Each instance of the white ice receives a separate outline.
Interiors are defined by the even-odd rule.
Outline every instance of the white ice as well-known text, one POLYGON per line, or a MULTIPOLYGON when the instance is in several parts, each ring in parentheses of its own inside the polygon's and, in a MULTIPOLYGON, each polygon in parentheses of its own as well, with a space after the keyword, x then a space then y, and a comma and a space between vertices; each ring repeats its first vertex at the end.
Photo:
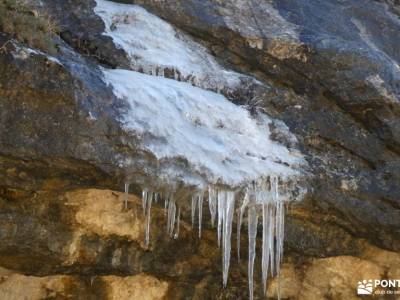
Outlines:
POLYGON ((269 203, 265 203, 262 207, 262 225, 263 229, 262 242, 262 279, 264 296, 266 294, 267 286, 267 281, 269 265, 270 254, 269 239, 269 231, 268 231, 270 219, 269 216, 270 207, 269 203))
POLYGON ((221 236, 223 225, 224 218, 224 214, 226 210, 226 206, 227 196, 226 191, 222 190, 220 190, 218 191, 217 202, 218 224, 217 225, 217 237, 218 247, 220 247, 221 241, 221 236))
POLYGON ((254 270, 254 262, 256 254, 256 245, 257 227, 258 221, 257 210, 254 206, 250 206, 248 210, 248 238, 249 242, 248 249, 249 247, 248 269, 249 294, 249 296, 250 300, 253 300, 254 290, 253 286, 254 270))
POLYGON ((175 234, 174 237, 176 240, 179 236, 180 230, 180 207, 178 207, 178 211, 177 224, 177 229, 175 234))
MULTIPOLYGON (((138 137, 143 137, 141 147, 149 151, 159 159, 187 159, 191 169, 185 170, 191 175, 195 174, 203 178, 205 183, 216 184, 223 184, 233 187, 238 187, 264 176, 273 175, 285 178, 299 175, 299 169, 305 163, 302 157, 296 150, 291 150, 271 140, 269 126, 272 120, 263 113, 253 116, 244 108, 233 104, 222 95, 200 89, 189 84, 160 77, 151 76, 128 70, 109 70, 103 69, 105 81, 111 85, 116 96, 126 101, 130 108, 122 115, 123 128, 138 137)), ((170 178, 175 175, 169 174, 170 178)))
POLYGON ((198 202, 199 218, 199 238, 201 238, 202 222, 202 214, 203 206, 204 194, 203 192, 198 195, 198 202))
POLYGON ((124 190, 125 190, 124 199, 124 206, 126 210, 128 207, 128 202, 129 192, 129 188, 130 184, 129 183, 125 183, 124 190))
POLYGON ((99 15, 105 24, 105 34, 111 37, 116 45, 125 51, 130 59, 132 69, 151 75, 164 76, 166 69, 170 70, 173 74, 172 78, 182 81, 187 81, 197 86, 218 91, 224 88, 234 88, 240 81, 240 74, 224 70, 215 60, 205 47, 195 42, 188 36, 160 18, 148 12, 140 6, 129 4, 118 4, 114 2, 103 0, 96 0, 95 13, 99 15))
POLYGON ((209 207, 211 218, 211 224, 213 228, 215 224, 216 213, 217 211, 217 191, 211 186, 209 186, 208 189, 208 195, 209 207))
POLYGON ((168 233, 170 237, 174 237, 174 233, 176 218, 176 204, 173 198, 170 198, 168 204, 168 208, 167 227, 167 233, 168 233))
POLYGON ((153 193, 151 192, 149 192, 147 196, 147 199, 145 209, 146 224, 145 237, 145 245, 146 247, 149 245, 150 239, 150 231, 151 213, 151 209, 153 197, 153 193))
POLYGON ((248 204, 249 204, 249 194, 247 190, 239 210, 238 211, 237 230, 237 250, 238 262, 240 262, 240 245, 241 237, 240 239, 241 233, 241 227, 245 210, 246 209, 248 204))
POLYGON ((231 239, 232 225, 234 213, 235 203, 235 196, 234 192, 230 191, 225 192, 226 201, 226 205, 224 206, 223 217, 222 240, 223 270, 223 286, 226 287, 227 285, 229 268, 230 264, 231 248, 231 239))
POLYGON ((191 199, 191 214, 192 224, 192 228, 194 227, 195 223, 195 215, 197 200, 196 196, 192 196, 191 199))

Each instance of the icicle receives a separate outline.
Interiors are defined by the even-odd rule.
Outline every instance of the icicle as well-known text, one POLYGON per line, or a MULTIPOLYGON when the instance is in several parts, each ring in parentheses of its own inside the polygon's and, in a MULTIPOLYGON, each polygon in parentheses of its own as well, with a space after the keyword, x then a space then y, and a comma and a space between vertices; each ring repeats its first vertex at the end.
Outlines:
POLYGON ((285 226, 284 228, 285 222, 285 207, 284 202, 283 204, 281 200, 280 206, 281 208, 279 216, 280 220, 280 231, 278 237, 279 242, 280 256, 279 254, 280 259, 279 263, 282 263, 283 259, 284 244, 284 240, 285 226))
POLYGON ((174 237, 176 240, 179 236, 180 228, 180 207, 178 207, 178 211, 177 224, 177 230, 174 237))
POLYGON ((154 199, 155 203, 158 203, 159 195, 158 193, 155 193, 154 199))
POLYGON ((174 228, 175 224, 176 212, 176 206, 175 201, 171 198, 169 202, 168 211, 167 227, 167 231, 171 238, 172 237, 173 237, 174 228))
POLYGON ((146 222, 145 240, 145 244, 146 248, 149 244, 150 230, 151 212, 151 209, 153 194, 154 193, 150 192, 148 194, 148 198, 146 204, 145 210, 146 222))
POLYGON ((217 199, 216 190, 210 186, 209 186, 208 190, 209 202, 209 208, 211 216, 211 222, 213 228, 215 224, 216 211, 217 209, 217 199))
POLYGON ((144 215, 146 211, 147 202, 148 198, 148 192, 147 190, 143 190, 142 195, 142 204, 144 215))
POLYGON ((280 266, 282 261, 283 255, 284 228, 284 216, 285 212, 284 210, 285 206, 279 194, 279 179, 274 177, 274 182, 272 186, 273 188, 273 192, 274 200, 276 204, 275 219, 275 225, 276 247, 275 266, 277 278, 278 283, 277 288, 278 299, 280 299, 280 266))
POLYGON ((196 196, 192 196, 191 203, 191 214, 192 224, 192 228, 194 227, 195 221, 195 216, 196 204, 197 200, 196 196))
POLYGON ((280 283, 281 285, 280 278, 280 267, 282 260, 283 255, 283 251, 284 223, 284 206, 281 200, 278 200, 277 206, 276 217, 276 250, 277 251, 276 258, 276 264, 275 262, 276 268, 277 279, 278 283, 277 288, 278 299, 280 299, 280 283))
POLYGON ((275 228, 276 244, 277 242, 276 249, 277 253, 276 258, 276 266, 277 274, 279 274, 280 266, 281 261, 282 261, 283 254, 283 250, 284 228, 284 204, 279 194, 278 185, 278 180, 279 179, 275 178, 275 182, 273 186, 274 188, 274 198, 276 205, 276 223, 275 228))
POLYGON ((199 238, 201 238, 202 222, 202 209, 203 205, 204 193, 200 193, 198 197, 198 202, 199 218, 199 238))
POLYGON ((281 212, 281 207, 280 203, 276 203, 275 222, 275 233, 274 233, 276 240, 276 251, 275 260, 276 272, 278 275, 279 271, 279 268, 281 260, 280 238, 281 234, 281 212))
POLYGON ((169 200, 167 196, 165 196, 164 203, 164 214, 167 215, 168 202, 169 200))
POLYGON ((237 259, 239 264, 240 262, 240 255, 241 235, 241 231, 242 219, 241 210, 239 209, 237 213, 237 259))
POLYGON ((269 228, 268 229, 268 241, 270 257, 270 264, 271 276, 274 276, 274 270, 275 272, 274 263, 274 253, 275 255, 274 248, 274 239, 275 215, 275 203, 268 207, 269 228))
POLYGON ((231 243, 232 222, 234 213, 235 199, 234 192, 228 191, 230 192, 226 192, 226 204, 224 208, 223 233, 222 235, 223 241, 223 286, 226 287, 228 278, 229 267, 230 265, 231 243))
POLYGON ((173 233, 175 228, 176 212, 176 205, 174 201, 171 201, 170 204, 172 207, 171 217, 170 234, 171 238, 173 235, 173 233))
POLYGON ((170 231, 170 223, 171 215, 170 202, 168 202, 167 205, 168 205, 167 212, 167 232, 169 235, 170 231))
POLYGON ((128 202, 129 192, 129 188, 130 184, 129 183, 125 183, 125 192, 124 196, 125 210, 129 209, 128 208, 128 202))
POLYGON ((248 210, 248 229, 249 249, 248 274, 249 292, 249 296, 250 300, 253 300, 254 289, 253 286, 253 281, 254 267, 256 240, 257 232, 257 228, 258 218, 256 209, 254 206, 250 206, 248 210))
POLYGON ((218 226, 217 231, 218 247, 220 247, 221 239, 221 230, 223 222, 224 217, 224 213, 226 205, 226 191, 220 190, 218 192, 218 226))
POLYGON ((262 217, 263 215, 262 224, 263 229, 262 244, 262 272, 263 290, 265 296, 266 294, 267 282, 269 263, 270 252, 269 239, 269 218, 268 213, 269 209, 269 205, 268 203, 264 203, 262 209, 262 217))
MULTIPOLYGON (((250 300, 254 299, 254 266, 256 251, 256 243, 258 219, 258 210, 262 210, 262 260, 261 264, 264 296, 266 295, 268 279, 268 275, 277 276, 278 283, 277 288, 278 299, 280 299, 280 268, 283 258, 285 203, 279 192, 279 177, 272 176, 265 180, 260 180, 247 187, 243 200, 238 211, 237 234, 237 246, 238 260, 240 260, 240 243, 241 227, 246 209, 248 213, 248 232, 249 248, 248 273, 249 295, 250 300)), ((230 264, 232 224, 235 207, 235 193, 230 191, 215 189, 209 185, 208 192, 208 199, 212 226, 218 219, 217 230, 218 247, 222 247, 222 260, 223 286, 226 288, 230 264)), ((165 196, 165 212, 167 216, 167 232, 170 237, 179 238, 181 211, 171 196, 165 196)), ((151 211, 152 201, 157 202, 162 195, 143 189, 142 198, 142 203, 146 218, 145 241, 147 247, 150 242, 150 233, 151 211)), ((204 196, 204 191, 192 197, 191 208, 192 228, 195 224, 196 210, 198 208, 199 228, 199 238, 201 238, 202 228, 202 216, 204 196)), ((129 193, 129 185, 125 183, 125 195, 129 193)))
POLYGON ((241 227, 245 210, 249 202, 249 196, 248 191, 246 191, 244 199, 239 211, 238 212, 237 232, 237 249, 238 263, 240 260, 240 243, 241 227))

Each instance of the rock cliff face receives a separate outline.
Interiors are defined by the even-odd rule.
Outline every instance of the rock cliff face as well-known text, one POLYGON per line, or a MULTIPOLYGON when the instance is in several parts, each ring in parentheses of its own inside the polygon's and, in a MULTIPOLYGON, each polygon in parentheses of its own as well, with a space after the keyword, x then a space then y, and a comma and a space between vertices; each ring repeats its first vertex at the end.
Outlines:
MULTIPOLYGON (((222 289, 221 256, 210 222, 205 223, 202 240, 197 238, 197 232, 190 227, 189 201, 184 206, 185 188, 181 193, 182 213, 179 239, 171 239, 166 235, 163 205, 155 204, 152 214, 150 247, 144 244, 145 221, 138 200, 142 186, 158 185, 157 168, 170 166, 171 161, 158 161, 154 154, 139 147, 141 138, 128 132, 121 120, 129 108, 126 99, 116 96, 113 88, 104 81, 105 70, 124 69, 185 82, 226 98, 237 106, 244 105, 253 113, 262 110, 273 120, 269 125, 271 140, 291 150, 296 149, 304 158, 303 170, 307 192, 302 200, 291 203, 286 214, 284 256, 281 278, 281 297, 289 299, 357 299, 356 288, 358 280, 384 278, 399 279, 400 251, 400 60, 399 52, 400 7, 397 1, 308 1, 214 0, 123 1, 123 9, 111 16, 108 23, 100 8, 105 1, 44 0, 31 2, 37 10, 46 12, 59 22, 60 36, 56 40, 58 52, 52 56, 28 47, 0 32, 0 45, 6 45, 0 52, 0 239, 0 299, 7 299, 93 299, 247 299, 247 237, 242 235, 242 261, 236 264, 236 250, 232 250, 232 260, 227 289, 222 289), (127 177, 127 167, 120 160, 135 160, 129 167, 129 181, 133 182, 127 210, 123 206, 122 188, 127 177), (170 31, 159 36, 145 14, 161 17, 170 31), (167 59, 176 55, 181 63, 186 56, 188 63, 183 66, 167 59), (156 55, 147 58, 141 50, 158 50, 156 55), (135 33, 130 41, 122 34, 129 28, 135 33), (137 39, 146 26, 150 26, 149 34, 137 39), (168 44, 174 37, 178 40, 170 49, 168 44), (170 51, 164 60, 165 48, 170 51)), ((262 299, 262 287, 256 258, 255 298, 262 299)), ((277 298, 278 279, 268 281, 268 297, 277 298)), ((178 170, 186 170, 191 162, 174 160, 178 170)), ((110 6, 121 5, 115 2, 105 2, 110 6)), ((204 206, 204 215, 210 215, 204 206)))

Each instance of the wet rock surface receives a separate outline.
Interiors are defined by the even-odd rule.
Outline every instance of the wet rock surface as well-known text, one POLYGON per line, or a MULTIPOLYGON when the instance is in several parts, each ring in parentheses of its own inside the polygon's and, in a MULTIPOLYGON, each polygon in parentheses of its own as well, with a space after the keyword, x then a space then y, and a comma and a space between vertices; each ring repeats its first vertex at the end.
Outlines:
MULTIPOLYGON (((330 1, 210 1, 198 0, 153 1, 122 1, 139 4, 192 36, 210 50, 226 67, 257 78, 262 84, 242 85, 236 95, 227 95, 235 103, 261 107, 270 115, 283 121, 296 136, 310 167, 309 191, 304 201, 290 205, 287 215, 282 297, 293 299, 353 299, 357 281, 364 278, 396 277, 400 245, 400 76, 397 32, 400 28, 397 1, 330 1)), ((227 290, 221 288, 221 260, 214 233, 208 224, 202 240, 198 240, 186 222, 182 224, 180 239, 167 239, 162 206, 155 209, 152 225, 150 249, 144 246, 144 221, 138 198, 131 196, 128 210, 123 210, 121 193, 124 174, 116 158, 127 153, 152 160, 135 148, 135 142, 121 130, 118 118, 124 105, 103 82, 99 66, 130 68, 124 51, 116 48, 109 37, 103 36, 104 24, 93 11, 95 1, 45 1, 41 7, 60 21, 60 32, 58 62, 40 53, 32 53, 16 42, 0 55, 0 266, 12 271, 0 271, 0 298, 19 299, 24 291, 17 287, 30 286, 34 300, 48 297, 76 299, 78 290, 82 299, 130 299, 134 296, 142 298, 141 286, 150 299, 247 299, 246 259, 240 265, 232 263, 227 290)), ((268 295, 276 297, 277 280, 270 280, 268 295)), ((256 296, 261 298, 261 283, 256 277, 256 296)), ((243 235, 242 253, 246 253, 247 241, 243 235)), ((0 45, 9 39, 1 34, 0 45)), ((139 185, 132 189, 139 196, 139 185)), ((188 223, 188 209, 183 215, 188 223)))

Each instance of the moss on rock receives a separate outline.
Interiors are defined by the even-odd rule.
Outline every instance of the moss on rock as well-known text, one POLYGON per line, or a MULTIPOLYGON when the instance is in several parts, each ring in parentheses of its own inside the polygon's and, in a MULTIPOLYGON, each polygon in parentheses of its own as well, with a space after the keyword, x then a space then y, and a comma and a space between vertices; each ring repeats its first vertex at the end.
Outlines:
POLYGON ((54 53, 56 49, 55 44, 52 37, 57 34, 59 30, 55 21, 44 12, 40 12, 32 7, 26 2, 22 0, 0 0, 0 31, 1 31, 22 42, 31 47, 39 49, 50 53, 54 53))

